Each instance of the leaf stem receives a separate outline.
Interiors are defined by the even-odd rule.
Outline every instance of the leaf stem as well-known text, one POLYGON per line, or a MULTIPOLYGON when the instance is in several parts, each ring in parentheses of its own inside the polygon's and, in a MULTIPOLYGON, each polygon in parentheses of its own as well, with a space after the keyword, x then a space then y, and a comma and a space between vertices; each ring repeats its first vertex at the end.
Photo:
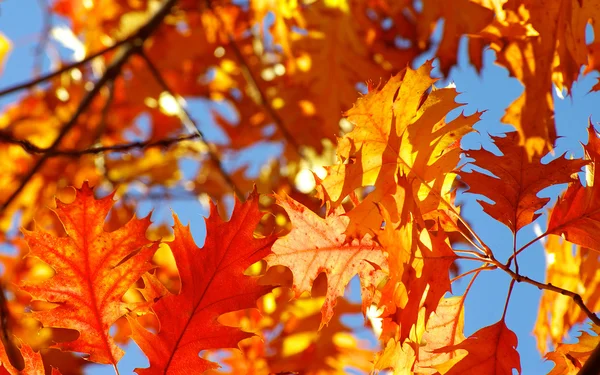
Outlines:
POLYGON ((510 283, 508 292, 504 308, 503 313, 501 320, 504 321, 505 319, 506 314, 513 288, 514 287, 515 279, 513 278, 510 283))
POLYGON ((491 265, 487 264, 480 267, 471 270, 461 274, 451 279, 450 283, 453 283, 458 280, 464 277, 473 273, 478 273, 482 271, 490 270, 494 270, 498 268, 494 265, 491 265))
MULTIPOLYGON (((550 234, 546 231, 540 235, 530 241, 515 252, 508 258, 506 266, 510 268, 512 260, 515 259, 515 263, 516 261, 516 256, 533 244, 538 241, 550 234)), ((518 274, 518 269, 517 272, 518 274)))

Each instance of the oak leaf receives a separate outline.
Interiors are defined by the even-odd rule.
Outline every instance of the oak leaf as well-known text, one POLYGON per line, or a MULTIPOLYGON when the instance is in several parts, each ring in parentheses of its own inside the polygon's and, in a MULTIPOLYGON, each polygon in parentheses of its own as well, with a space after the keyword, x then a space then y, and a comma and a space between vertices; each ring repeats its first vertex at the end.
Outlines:
POLYGON ((597 164, 600 163, 600 139, 598 134, 590 124, 588 129, 589 139, 585 149, 587 159, 592 160, 592 165, 588 168, 586 178, 587 186, 582 185, 578 180, 570 184, 565 193, 561 196, 553 209, 549 220, 547 232, 552 234, 561 235, 569 241, 600 252, 600 238, 596 235, 600 230, 600 174, 596 169, 597 164))
MULTIPOLYGON (((358 100, 354 107, 347 112, 348 121, 355 125, 353 130, 344 136, 338 144, 338 155, 342 163, 328 168, 329 174, 322 182, 319 188, 320 197, 335 208, 344 198, 359 187, 374 186, 378 201, 366 199, 357 208, 369 213, 370 221, 359 224, 350 223, 348 235, 360 237, 367 233, 374 234, 380 227, 382 219, 373 208, 373 203, 384 202, 402 202, 405 195, 418 206, 423 215, 438 209, 448 209, 451 204, 450 193, 455 176, 452 172, 458 163, 460 152, 459 144, 462 136, 473 130, 472 126, 479 118, 479 114, 468 116, 461 115, 446 124, 445 118, 448 112, 461 106, 454 101, 457 94, 452 88, 437 89, 432 86, 436 79, 430 77, 432 63, 428 62, 415 71, 409 68, 392 78, 381 88, 371 88, 368 94, 358 100), (407 178, 409 189, 399 190, 396 186, 402 177, 407 178), (361 205, 370 205, 365 210, 361 205)), ((402 208, 385 205, 394 223, 401 221, 397 214, 402 208)))
POLYGON ((45 326, 78 330, 79 336, 75 341, 56 343, 60 349, 88 353, 90 361, 115 365, 123 355, 123 351, 117 347, 109 333, 110 327, 122 316, 136 307, 120 301, 127 289, 152 267, 150 260, 157 247, 144 236, 151 222, 149 217, 142 219, 133 218, 124 226, 113 232, 104 232, 104 222, 114 202, 112 195, 96 200, 90 187, 85 183, 77 190, 75 200, 68 204, 58 201, 55 213, 61 221, 67 234, 67 237, 57 237, 49 233, 23 230, 25 238, 31 250, 29 256, 37 257, 52 267, 56 273, 53 277, 40 283, 23 282, 20 288, 32 295, 33 299, 58 304, 55 308, 44 311, 34 311, 33 316, 45 326))
POLYGON ((517 336, 508 328, 503 319, 493 325, 480 329, 461 343, 434 350, 433 353, 447 353, 452 352, 458 349, 463 349, 468 351, 467 355, 451 367, 449 371, 443 374, 447 375, 485 375, 489 374, 500 375, 512 375, 515 368, 520 375, 521 369, 519 354, 516 350, 517 344, 517 336))
POLYGON ((257 299, 273 288, 259 285, 256 278, 244 275, 244 271, 251 265, 269 254, 275 237, 254 238, 253 232, 262 215, 258 208, 258 194, 254 191, 246 203, 236 202, 230 222, 225 222, 219 217, 216 206, 211 203, 210 216, 206 219, 207 233, 204 246, 201 250, 195 245, 189 227, 184 227, 175 214, 174 240, 169 243, 177 264, 181 280, 180 294, 167 294, 154 305, 153 309, 160 323, 160 329, 157 334, 151 333, 131 319, 133 338, 150 360, 150 368, 136 369, 137 374, 152 374, 199 373, 219 366, 197 355, 201 350, 217 348, 236 348, 239 341, 253 335, 235 328, 222 325, 216 320, 220 315, 228 312, 254 307, 257 299))
POLYGON ((596 326, 592 326, 593 335, 583 330, 576 343, 570 344, 559 344, 554 351, 546 354, 544 358, 555 362, 555 366, 547 375, 578 375, 583 366, 597 346, 600 345, 600 329, 596 326))
POLYGON ((475 159, 474 165, 490 172, 492 176, 475 170, 469 173, 460 172, 461 180, 469 185, 469 193, 482 195, 492 200, 493 204, 478 199, 484 210, 488 215, 504 224, 515 233, 525 226, 531 223, 541 214, 536 212, 541 209, 549 202, 551 198, 541 198, 537 196, 540 191, 551 185, 576 181, 575 174, 588 162, 581 160, 569 160, 561 157, 543 165, 540 157, 536 155, 530 157, 525 148, 518 143, 518 133, 512 132, 503 137, 493 137, 494 143, 502 153, 501 157, 483 149, 465 151, 468 157, 475 159))
POLYGON ((344 233, 349 220, 344 214, 343 208, 339 207, 324 219, 301 204, 286 196, 282 197, 276 195, 277 204, 284 208, 292 223, 292 229, 290 233, 278 239, 273 246, 273 254, 266 258, 269 266, 282 265, 291 269, 294 275, 293 289, 298 297, 304 292, 310 292, 312 284, 319 274, 323 272, 327 275, 327 291, 322 310, 321 328, 331 320, 337 297, 343 296, 345 288, 351 278, 358 274, 361 280, 364 309, 370 305, 372 292, 384 276, 382 269, 387 269, 386 261, 380 247, 368 236, 361 240, 348 241, 344 233))

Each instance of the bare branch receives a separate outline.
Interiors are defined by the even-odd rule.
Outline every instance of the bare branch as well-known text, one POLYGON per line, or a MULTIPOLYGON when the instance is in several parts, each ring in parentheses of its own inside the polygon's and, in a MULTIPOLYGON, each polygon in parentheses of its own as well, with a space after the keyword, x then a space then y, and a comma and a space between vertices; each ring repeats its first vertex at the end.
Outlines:
MULTIPOLYGON (((211 148, 206 141, 203 133, 198 125, 184 106, 180 104, 180 108, 185 116, 183 120, 184 125, 190 124, 193 126, 186 126, 192 131, 207 145, 208 153, 210 158, 215 164, 219 172, 222 176, 227 184, 229 185, 240 200, 244 198, 243 194, 239 189, 228 173, 224 169, 219 157, 211 148)), ((176 94, 171 89, 159 70, 157 68, 149 57, 144 53, 140 51, 140 56, 143 58, 156 81, 157 81, 164 91, 176 99, 176 94)))
POLYGON ((33 154, 44 154, 48 157, 62 156, 73 157, 78 157, 83 155, 92 154, 123 152, 129 151, 135 149, 143 149, 155 147, 167 147, 185 141, 199 138, 199 135, 195 134, 172 138, 167 138, 156 141, 142 141, 110 146, 99 146, 81 150, 72 149, 70 150, 57 150, 50 148, 41 148, 34 145, 28 141, 11 138, 5 133, 0 130, 0 142, 10 143, 20 145, 26 152, 33 154))
MULTIPOLYGON (((93 87, 84 97, 68 122, 64 125, 56 138, 49 148, 54 149, 58 146, 63 139, 76 124, 79 117, 91 104, 102 88, 103 86, 117 78, 120 73, 123 66, 129 59, 133 55, 141 49, 145 40, 155 31, 170 11, 178 0, 167 0, 159 9, 132 37, 128 39, 105 72, 93 87)), ((30 180, 42 167, 50 156, 46 153, 41 156, 34 165, 23 178, 17 188, 0 206, 0 214, 4 211, 16 198, 25 187, 30 180)))

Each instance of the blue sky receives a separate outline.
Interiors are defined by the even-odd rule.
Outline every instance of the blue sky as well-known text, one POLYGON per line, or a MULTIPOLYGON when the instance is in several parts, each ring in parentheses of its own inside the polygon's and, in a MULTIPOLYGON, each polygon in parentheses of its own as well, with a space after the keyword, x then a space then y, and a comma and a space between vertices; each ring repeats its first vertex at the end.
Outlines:
MULTIPOLYGON (((518 81, 509 77, 506 70, 494 64, 494 53, 488 50, 484 56, 484 69, 479 76, 466 60, 463 47, 458 66, 453 68, 448 79, 441 83, 454 82, 460 94, 456 100, 466 105, 462 108, 467 114, 485 110, 481 120, 476 126, 478 132, 466 136, 463 143, 465 148, 477 148, 479 144, 490 145, 488 134, 496 135, 511 129, 499 123, 506 107, 521 93, 522 87, 518 81)), ((0 5, 0 29, 12 40, 16 47, 12 52, 0 80, 0 88, 29 79, 33 66, 33 54, 41 28, 41 13, 36 0, 6 1, 0 5)), ((595 72, 576 83, 571 96, 561 99, 555 96, 557 131, 559 138, 557 150, 558 154, 570 149, 577 158, 582 155, 580 143, 586 143, 588 118, 600 119, 600 108, 597 104, 600 98, 597 93, 587 94, 597 77, 595 72)), ((523 374, 539 374, 548 372, 552 367, 552 363, 543 361, 537 350, 532 332, 541 293, 537 288, 527 284, 517 284, 514 289, 507 317, 507 324, 518 336, 523 374)), ((501 271, 483 273, 477 280, 466 301, 465 334, 468 335, 485 326, 496 322, 500 319, 510 279, 501 271)), ((485 215, 472 196, 465 194, 458 197, 463 204, 462 212, 478 234, 492 249, 499 259, 505 259, 512 251, 512 235, 506 227, 485 215)), ((200 204, 174 201, 160 203, 153 215, 153 220, 164 220, 170 216, 170 209, 177 213, 183 222, 190 222, 196 241, 201 245, 204 237, 204 224, 200 217, 207 214, 200 204)), ((520 268, 530 277, 542 281, 544 277, 545 257, 540 243, 532 246, 519 257, 520 268)), ((127 354, 118 365, 122 374, 129 374, 134 367, 146 367, 147 361, 134 343, 125 348, 127 354)), ((211 122, 202 114, 202 105, 191 105, 192 115, 196 114, 202 127, 209 129, 211 122)), ((519 233, 518 246, 535 237, 532 224, 519 233)), ((103 366, 92 366, 90 373, 98 374, 112 373, 112 368, 103 366)), ((454 292, 460 295, 465 285, 464 281, 454 285, 454 292)), ((14 100, 16 95, 0 98, 0 104, 4 105, 14 100)), ((187 161, 183 166, 190 175, 195 163, 187 161)), ((148 204, 140 205, 140 213, 145 214, 151 209, 148 204)), ((272 147, 263 156, 277 153, 277 147, 272 147)), ((537 220, 543 228, 546 219, 546 214, 537 220)), ((548 194, 555 196, 561 189, 549 189, 548 194)), ((354 299, 357 295, 357 289, 353 288, 350 293, 354 299)), ((417 64, 425 60, 425 55, 417 64)))

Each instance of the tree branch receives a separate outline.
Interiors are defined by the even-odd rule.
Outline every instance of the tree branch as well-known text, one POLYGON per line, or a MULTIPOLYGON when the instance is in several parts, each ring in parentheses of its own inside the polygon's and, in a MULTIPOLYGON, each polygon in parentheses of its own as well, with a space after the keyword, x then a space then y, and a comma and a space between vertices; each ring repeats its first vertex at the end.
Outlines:
MULTIPOLYGON (((76 124, 79 117, 91 104, 102 88, 103 86, 117 78, 123 66, 129 59, 133 55, 141 49, 144 42, 154 31, 161 24, 163 20, 170 12, 177 0, 166 0, 159 10, 130 38, 123 45, 124 49, 120 51, 102 76, 88 93, 84 97, 68 122, 64 124, 57 137, 49 148, 54 149, 58 146, 63 139, 76 124)), ((12 203, 25 187, 30 180, 42 167, 50 156, 47 153, 42 155, 24 177, 19 185, 0 206, 0 214, 12 203)), ((42 77, 34 81, 40 81, 42 77)), ((0 91, 0 96, 4 94, 0 91)))
POLYGON ((134 40, 133 36, 120 41, 119 41, 113 45, 95 53, 90 55, 79 61, 66 65, 59 69, 41 76, 35 79, 0 90, 0 97, 18 91, 32 87, 49 80, 64 73, 87 63, 98 57, 116 49, 134 40))
POLYGON ((77 157, 89 154, 94 154, 120 152, 124 152, 136 149, 142 149, 154 147, 167 147, 180 142, 199 138, 199 134, 195 134, 172 138, 167 138, 156 141, 141 141, 115 145, 111 146, 98 146, 80 150, 75 149, 67 150, 55 150, 51 148, 41 148, 34 145, 28 141, 11 138, 5 133, 0 130, 0 142, 3 142, 20 145, 26 152, 33 154, 44 154, 48 157, 62 156, 73 157, 77 157))
POLYGON ((551 291, 570 297, 588 317, 596 325, 600 326, 600 318, 586 306, 579 294, 570 291, 553 285, 551 283, 545 284, 532 279, 526 276, 521 275, 513 271, 507 266, 492 258, 491 262, 508 274, 517 282, 525 282, 535 286, 541 290, 542 289, 551 291))
MULTIPOLYGON (((228 184, 239 199, 242 200, 244 196, 230 176, 224 169, 219 157, 211 148, 206 141, 203 133, 198 125, 184 106, 177 101, 184 116, 182 120, 183 124, 201 140, 207 145, 209 158, 215 163, 219 172, 222 176, 227 184, 228 184)), ((138 54, 143 58, 151 73, 157 82, 162 88, 167 93, 177 100, 177 97, 151 59, 142 51, 138 54)))

